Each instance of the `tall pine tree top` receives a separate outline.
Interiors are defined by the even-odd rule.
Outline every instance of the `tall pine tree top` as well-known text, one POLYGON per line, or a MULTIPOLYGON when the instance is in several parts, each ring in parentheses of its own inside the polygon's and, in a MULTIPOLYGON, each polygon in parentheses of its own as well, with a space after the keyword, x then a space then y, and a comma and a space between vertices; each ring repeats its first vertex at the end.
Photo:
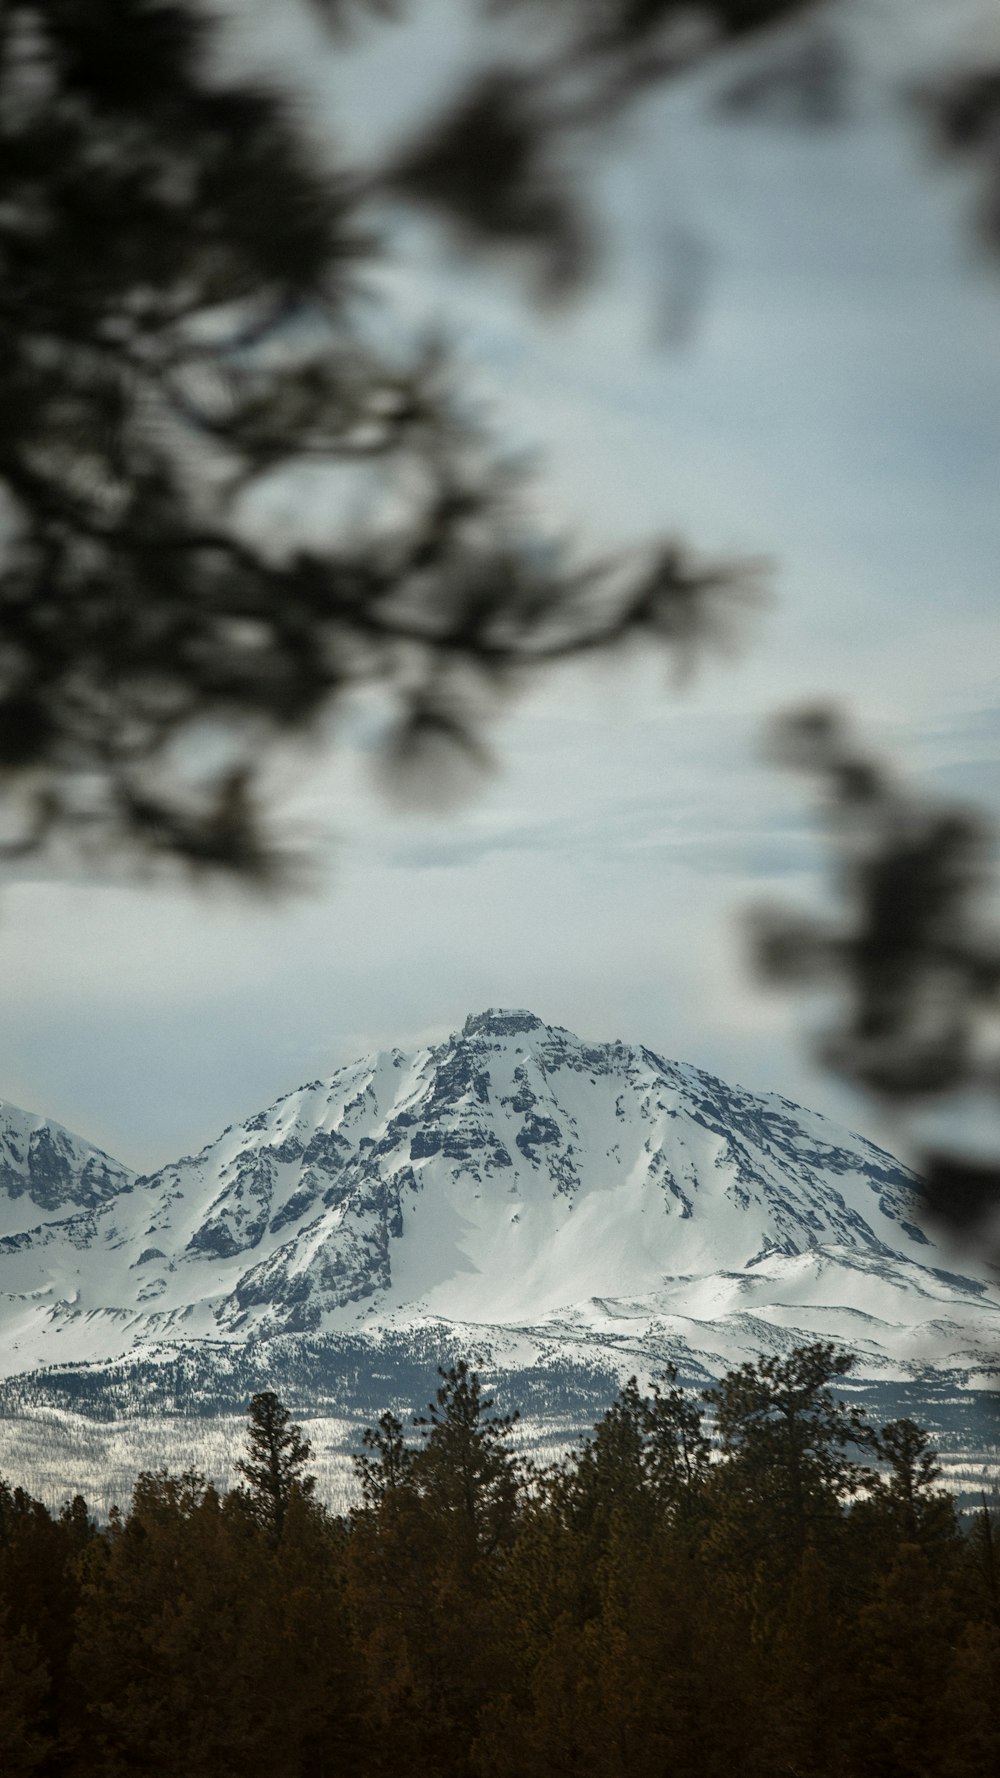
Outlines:
POLYGON ((280 1540, 289 1504, 294 1495, 310 1498, 315 1488, 315 1476, 304 1471, 313 1453, 299 1426, 290 1423, 290 1415, 275 1393, 266 1391, 254 1394, 249 1407, 248 1456, 237 1461, 236 1468, 247 1484, 246 1491, 256 1518, 275 1540, 280 1540))

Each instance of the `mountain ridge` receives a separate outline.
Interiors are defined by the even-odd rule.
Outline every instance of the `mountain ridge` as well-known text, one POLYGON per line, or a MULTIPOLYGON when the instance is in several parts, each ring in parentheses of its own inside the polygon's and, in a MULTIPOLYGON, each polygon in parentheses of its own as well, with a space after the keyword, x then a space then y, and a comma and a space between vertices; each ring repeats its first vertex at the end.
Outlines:
POLYGON ((1000 1309, 990 1283, 959 1271, 916 1220, 917 1179, 884 1149, 777 1094, 755 1094, 637 1044, 586 1041, 524 1009, 486 1008, 443 1041, 415 1051, 382 1050, 290 1091, 191 1154, 139 1177, 67 1132, 61 1190, 32 1222, 25 1211, 26 1145, 21 1118, 19 1194, 0 1195, 0 1262, 0 1319, 7 1376, 86 1377, 120 1367, 181 1364, 196 1352, 222 1378, 224 1353, 253 1352, 259 1371, 298 1348, 304 1376, 315 1359, 336 1393, 339 1364, 378 1371, 384 1351, 476 1348, 516 1373, 560 1374, 677 1362, 706 1379, 761 1350, 785 1351, 812 1338, 838 1338, 858 1352, 862 1375, 909 1385, 917 1378, 977 1388, 995 1372, 1000 1309))
MULTIPOLYGON (((127 1187, 136 1174, 102 1150, 49 1117, 23 1110, 5 1101, 0 1101, 0 1201, 12 1206, 24 1198, 23 1212, 30 1217, 29 1203, 36 1212, 55 1213, 69 1203, 77 1209, 93 1209, 127 1187)), ((9 1233, 10 1210, 4 1207, 4 1232, 9 1233)))

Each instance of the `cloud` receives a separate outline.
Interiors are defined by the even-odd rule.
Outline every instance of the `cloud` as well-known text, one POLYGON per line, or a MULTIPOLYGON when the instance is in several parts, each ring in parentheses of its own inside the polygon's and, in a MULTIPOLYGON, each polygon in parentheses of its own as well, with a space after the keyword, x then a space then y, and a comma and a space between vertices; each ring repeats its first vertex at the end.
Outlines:
MULTIPOLYGON (((701 90, 681 88, 631 126, 603 183, 612 235, 605 275, 579 310, 546 320, 527 310, 515 284, 442 260, 428 230, 407 231, 404 266, 383 281, 403 328, 448 318, 468 354, 470 399, 490 398, 502 439, 541 451, 532 509, 551 530, 597 550, 677 530, 704 551, 776 556, 776 597, 731 665, 709 664, 685 696, 677 698, 664 663, 647 657, 551 677, 494 726, 500 771, 468 806, 436 819, 387 812, 372 791, 370 765, 380 717, 376 702, 359 708, 282 807, 327 846, 327 874, 312 896, 271 909, 159 891, 21 879, 0 900, 0 1093, 62 1119, 139 1166, 153 1166, 370 1046, 447 1032, 485 1004, 521 1004, 588 1037, 622 1036, 871 1126, 870 1115, 810 1066, 793 1011, 747 976, 739 911, 772 891, 810 903, 821 890, 822 842, 806 787, 763 766, 756 750, 764 718, 785 704, 829 696, 855 708, 859 726, 932 790, 997 805, 996 592, 1000 512, 993 485, 1000 438, 1000 308, 994 287, 967 265, 957 187, 924 163, 894 115, 865 101, 849 127, 814 138, 711 122, 701 90), (663 228, 691 228, 705 241, 710 277, 684 349, 654 350, 663 228)), ((352 129, 373 129, 401 106, 418 58, 431 89, 468 51, 449 31, 449 8, 434 7, 430 33, 381 31, 381 49, 353 90, 352 129)), ((264 34, 255 54, 310 58, 316 111, 335 110, 309 28, 254 0, 264 34)))

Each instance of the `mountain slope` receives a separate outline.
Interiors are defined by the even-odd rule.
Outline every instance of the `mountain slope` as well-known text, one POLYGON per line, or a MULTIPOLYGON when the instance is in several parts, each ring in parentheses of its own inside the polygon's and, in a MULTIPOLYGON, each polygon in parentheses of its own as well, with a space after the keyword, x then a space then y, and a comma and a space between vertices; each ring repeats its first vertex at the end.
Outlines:
POLYGON ((53 1121, 0 1101, 0 1234, 9 1235, 39 1223, 39 1211, 45 1220, 79 1210, 91 1211, 129 1187, 135 1175, 109 1156, 53 1121))
POLYGON ((763 1348, 780 1349, 809 1338, 839 1338, 859 1351, 870 1374, 914 1375, 929 1366, 978 1377, 994 1366, 1000 1317, 995 1294, 983 1281, 954 1274, 914 1218, 915 1180, 890 1154, 776 1095, 753 1095, 636 1046, 586 1043, 526 1012, 489 1011, 472 1017, 446 1043, 409 1055, 394 1049, 303 1086, 156 1175, 138 1180, 63 1132, 35 1144, 42 1156, 61 1143, 66 1167, 38 1171, 32 1221, 22 1209, 31 1183, 30 1144, 11 1122, 22 1190, 9 1204, 17 1224, 0 1244, 0 1321, 8 1371, 178 1353, 206 1340, 220 1350, 287 1339, 329 1343, 332 1364, 344 1340, 438 1342, 483 1343, 516 1366, 557 1349, 576 1363, 634 1348, 683 1356, 708 1373, 763 1348))

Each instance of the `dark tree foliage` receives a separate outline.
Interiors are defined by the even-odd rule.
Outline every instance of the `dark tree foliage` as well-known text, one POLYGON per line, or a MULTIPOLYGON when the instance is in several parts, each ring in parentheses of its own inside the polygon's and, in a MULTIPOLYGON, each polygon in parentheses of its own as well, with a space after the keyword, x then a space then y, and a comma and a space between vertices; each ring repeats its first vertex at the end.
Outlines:
POLYGON ((591 1778, 750 1778, 983 1778, 1000 1756, 1000 1644, 990 1515, 980 1512, 967 1536, 939 1488, 926 1433, 907 1420, 864 1429, 838 1407, 828 1386, 849 1372, 850 1358, 820 1344, 739 1368, 719 1383, 714 1460, 705 1464, 700 1402, 674 1380, 648 1397, 630 1380, 581 1452, 509 1489, 511 1416, 495 1415, 467 1364, 449 1368, 405 1458, 401 1421, 390 1415, 364 1441, 364 1502, 344 1521, 293 1493, 280 1541, 248 1509, 242 1489, 224 1496, 197 1473, 140 1475, 127 1509, 97 1530, 78 1501, 57 1515, 0 1481, 0 1752, 6 1778, 241 1778, 248 1771, 284 1778, 560 1778, 583 1771, 591 1778), (787 1513, 792 1471, 808 1459, 813 1507, 804 1544, 787 1513), (840 1458, 844 1435, 862 1433, 868 1458, 860 1497, 840 1458), (622 1482, 620 1509, 599 1525, 580 1502, 622 1482), (697 1511, 679 1512, 675 1486, 696 1490, 697 1511), (482 1536, 500 1515, 503 1536, 482 1536))
POLYGON ((426 1414, 413 1416, 418 1440, 407 1444, 400 1421, 390 1413, 363 1437, 364 1453, 355 1460, 363 1504, 354 1514, 347 1563, 347 1606, 355 1626, 368 1694, 367 1719, 373 1772, 388 1776, 402 1769, 437 1770, 443 1775, 468 1770, 471 1742, 496 1690, 496 1677, 503 1664, 504 1623, 495 1606, 517 1534, 524 1495, 524 1473, 510 1444, 517 1417, 495 1413, 476 1373, 462 1360, 439 1373, 441 1380, 426 1414))
POLYGON ((493 1413, 494 1401, 483 1393, 479 1376, 461 1359, 454 1366, 439 1370, 441 1382, 426 1413, 414 1416, 413 1423, 420 1436, 420 1444, 408 1444, 401 1421, 389 1412, 363 1434, 363 1452, 353 1460, 365 1510, 376 1511, 406 1492, 452 1526, 452 1535, 460 1540, 465 1562, 492 1556, 514 1522, 523 1478, 509 1445, 519 1416, 493 1413))
MULTIPOLYGON (((923 1178, 925 1210, 933 1221, 1000 1267, 1000 1154, 976 1141, 931 1142, 916 1132, 913 1114, 952 1096, 959 1104, 979 1096, 995 1113, 1000 1095, 1000 1062, 992 1036, 1000 1006, 1000 925, 997 914, 996 835, 984 812, 907 793, 885 765, 857 743, 840 713, 823 708, 791 713, 778 728, 779 752, 785 760, 820 777, 832 812, 833 876, 841 904, 835 921, 805 921, 785 909, 769 911, 759 923, 757 955, 764 977, 786 986, 835 983, 844 1014, 819 1043, 819 1060, 878 1100, 895 1116, 923 1178)), ((974 168, 980 185, 973 225, 985 257, 1000 255, 1000 65, 985 44, 982 56, 945 69, 912 97, 936 146, 974 168)), ((749 90, 748 104, 767 95, 749 90)))
MULTIPOLYGON (((784 909, 766 910, 756 920, 756 948, 764 976, 785 986, 833 985, 841 1012, 820 1042, 820 1060, 898 1113, 964 1093, 994 1103, 1000 1088, 1000 1068, 993 1035, 1000 1010, 1000 926, 996 905, 995 839, 983 815, 966 808, 935 804, 907 789, 854 739, 845 721, 830 710, 806 710, 786 718, 776 733, 776 752, 781 762, 815 774, 826 791, 839 904, 832 918, 808 919, 784 909)), ((927 1212, 952 1232, 997 1254, 996 1216, 1000 1207, 1000 1164, 996 1157, 914 1138, 927 1212)))
POLYGON ((461 1359, 453 1367, 440 1371, 441 1383, 425 1415, 416 1416, 414 1423, 424 1436, 415 1464, 416 1483, 424 1497, 450 1518, 462 1540, 467 1561, 490 1558, 509 1537, 515 1521, 521 1485, 520 1471, 509 1445, 519 1416, 493 1413, 494 1400, 484 1395, 478 1375, 461 1359))
POLYGON ((733 1460, 730 1473, 738 1490, 760 1510, 754 1537, 780 1543, 799 1555, 815 1532, 817 1522, 836 1514, 840 1502, 858 1488, 862 1474, 857 1455, 872 1442, 872 1431, 862 1412, 833 1395, 831 1384, 849 1373, 855 1359, 826 1342, 796 1349, 788 1358, 761 1358, 756 1364, 744 1363, 705 1396, 715 1410, 717 1431, 724 1452, 733 1460))
POLYGON ((926 1432, 908 1417, 884 1425, 873 1443, 873 1448, 885 1467, 885 1473, 872 1488, 870 1496, 874 1509, 888 1518, 898 1541, 916 1544, 925 1544, 954 1534, 954 1511, 951 1499, 937 1488, 942 1473, 926 1432))
POLYGON ((665 1387, 655 1381, 649 1395, 643 1395, 632 1376, 580 1451, 572 1470, 566 1474, 562 1500, 569 1521, 604 1543, 616 1525, 638 1513, 660 1518, 679 1518, 694 1511, 708 1472, 710 1446, 699 1405, 679 1386, 677 1369, 668 1365, 664 1377, 665 1387))
POLYGON ((251 1769, 275 1778, 302 1778, 353 1767, 352 1714, 345 1679, 345 1638, 339 1582, 343 1538, 325 1516, 290 1505, 280 1543, 249 1514, 240 1492, 224 1497, 199 1474, 160 1474, 139 1477, 128 1513, 116 1515, 80 1565, 82 1588, 75 1624, 72 1662, 78 1689, 76 1721, 67 1711, 67 1747, 52 1772, 97 1778, 156 1773, 162 1778, 240 1778, 251 1769))
MULTIPOLYGON (((760 40, 761 61, 722 90, 730 112, 793 96, 803 122, 838 117, 846 64, 818 0, 499 0, 525 24, 519 57, 490 61, 413 140, 358 167, 321 153, 291 105, 269 90, 212 74, 210 9, 193 0, 8 0, 0 16, 0 854, 82 858, 94 865, 182 866, 248 883, 269 884, 294 862, 267 818, 267 766, 284 739, 315 735, 361 686, 383 694, 386 768, 445 780, 455 764, 482 765, 488 720, 504 697, 554 662, 636 640, 684 663, 727 631, 746 567, 698 563, 680 543, 657 541, 613 561, 582 562, 537 534, 519 504, 517 479, 460 393, 460 369, 441 342, 387 345, 363 278, 378 261, 372 203, 386 196, 424 207, 478 251, 515 250, 542 294, 570 294, 591 268, 600 240, 579 151, 650 87, 734 46, 760 40), (327 542, 296 530, 262 540, 258 501, 263 484, 310 466, 330 472, 327 542), (362 474, 367 517, 337 521, 336 475, 362 474), (812 40, 789 57, 780 25, 815 18, 812 40)), ((971 931, 982 866, 982 824, 958 810, 923 811, 886 792, 881 772, 843 773, 838 742, 827 759, 842 807, 870 818, 861 868, 854 848, 843 873, 851 931, 818 949, 839 971, 852 1006, 827 1058, 852 1079, 903 1106, 977 1083, 969 1024, 996 1013, 997 947, 971 931)), ((981 170, 980 237, 989 251, 1000 246, 1000 75, 989 60, 946 72, 918 98, 938 144, 981 170)), ((981 1242, 1000 1193, 997 1160, 926 1150, 929 1206, 981 1242)), ((394 0, 313 0, 334 35, 401 11, 394 0)), ((775 973, 818 956, 796 933, 766 951, 775 973)))
POLYGON ((976 219, 980 240, 988 253, 1000 254, 1000 61, 985 58, 981 63, 950 71, 923 96, 941 145, 947 152, 974 164, 980 176, 981 190, 976 219))
POLYGON ((311 1447, 304 1437, 300 1426, 290 1423, 290 1415, 275 1393, 267 1391, 254 1394, 248 1409, 248 1456, 237 1461, 236 1468, 246 1483, 252 1510, 276 1541, 281 1538, 290 1504, 294 1498, 306 1499, 314 1493, 316 1476, 306 1473, 305 1467, 312 1455, 311 1447))
POLYGON ((366 1510, 376 1509, 412 1482, 414 1449, 407 1443, 402 1422, 390 1411, 381 1416, 375 1428, 367 1427, 362 1436, 363 1451, 353 1458, 356 1479, 360 1487, 363 1505, 366 1510))
MULTIPOLYGON (((484 707, 532 669, 636 636, 683 654, 710 636, 744 575, 738 568, 696 566, 679 545, 658 543, 618 563, 559 562, 519 515, 514 482, 456 392, 457 376, 440 345, 385 350, 362 296, 361 274, 376 256, 365 204, 390 191, 442 211, 477 241, 524 244, 556 285, 575 273, 585 223, 552 158, 557 143, 586 123, 556 96, 549 66, 535 82, 496 68, 390 165, 340 168, 323 159, 291 107, 264 89, 210 77, 208 13, 193 0, 51 0, 5 6, 0 17, 0 501, 0 840, 9 853, 70 848, 104 864, 119 854, 262 880, 277 861, 255 800, 270 742, 314 727, 358 685, 382 686, 392 711, 387 755, 439 767, 451 752, 479 760, 484 707), (378 518, 330 526, 330 543, 261 542, 250 517, 263 480, 307 465, 364 470, 378 518)), ((595 117, 636 89, 641 47, 680 10, 666 4, 570 14, 559 66, 579 105, 581 69, 595 117)), ((749 29, 793 5, 742 8, 719 2, 711 9, 723 33, 749 29)))

